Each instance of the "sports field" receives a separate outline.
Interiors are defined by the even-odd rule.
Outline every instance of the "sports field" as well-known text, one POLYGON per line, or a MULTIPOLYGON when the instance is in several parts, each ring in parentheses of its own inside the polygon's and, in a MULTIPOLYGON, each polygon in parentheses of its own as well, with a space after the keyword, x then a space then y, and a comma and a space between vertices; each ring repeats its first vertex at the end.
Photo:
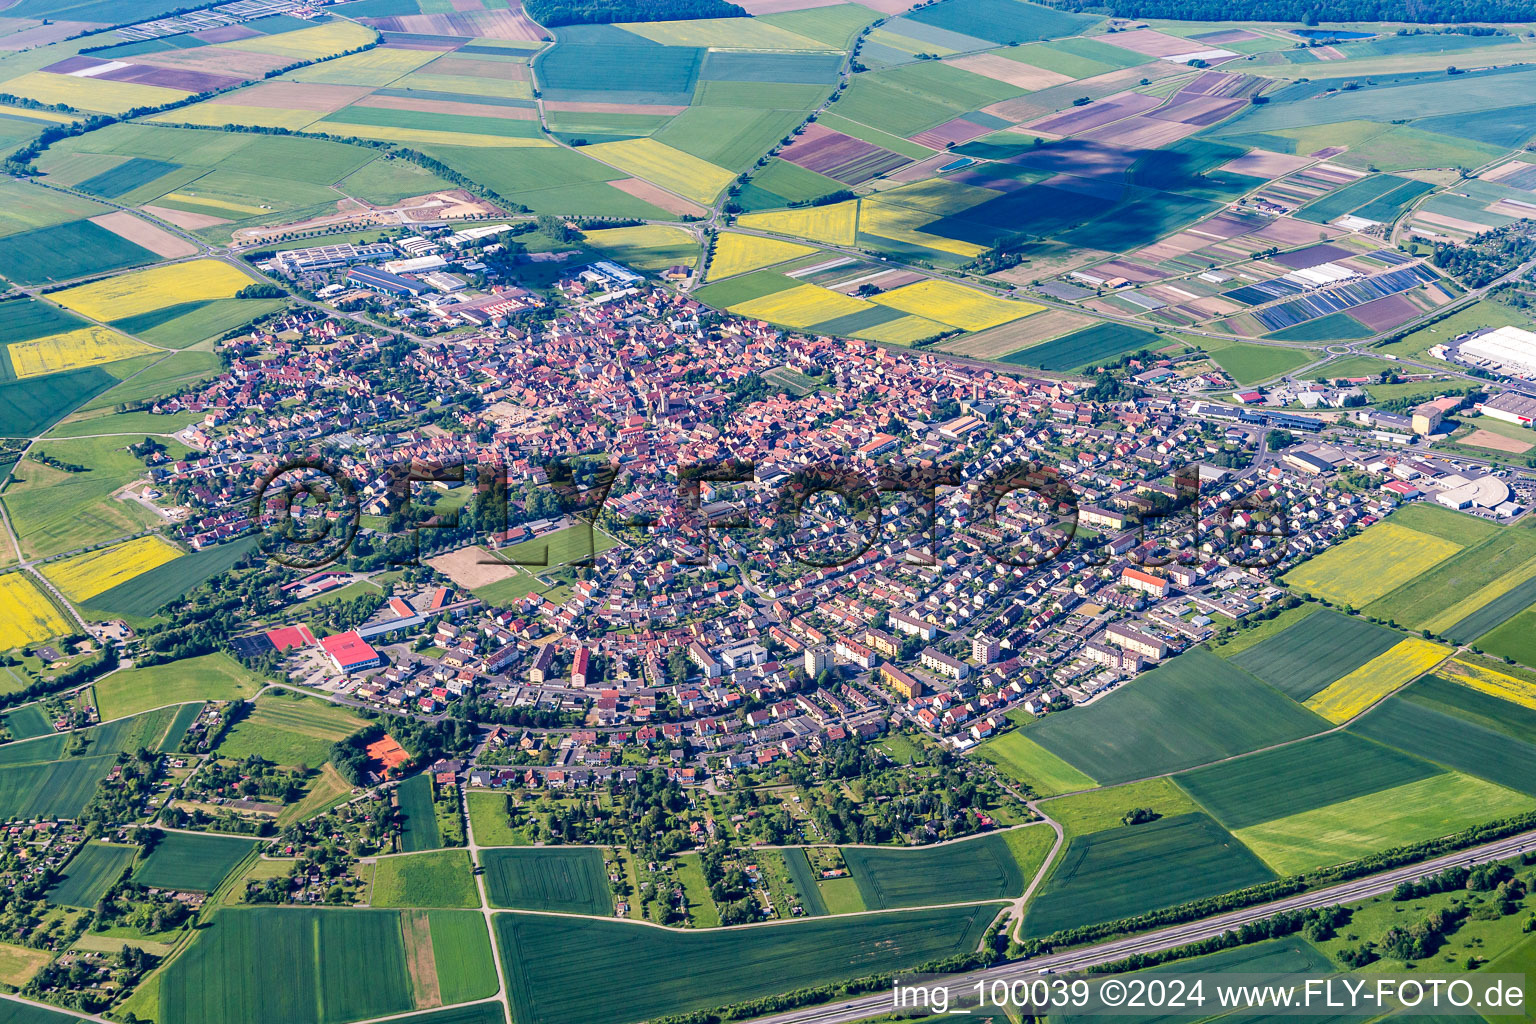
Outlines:
POLYGON ((1460 773, 1449 772, 1242 829, 1234 833, 1279 874, 1286 875, 1343 862, 1378 851, 1455 833, 1476 824, 1529 811, 1536 806, 1532 797, 1460 773))
POLYGON ((1451 653, 1451 649, 1422 639, 1411 638, 1403 641, 1307 699, 1304 705, 1330 721, 1340 724, 1348 721, 1394 690, 1434 667, 1451 653))
POLYGON ((1296 700, 1305 701, 1337 679, 1351 672, 1389 650, 1399 642, 1400 636, 1387 628, 1331 610, 1318 610, 1261 642, 1229 657, 1232 662, 1296 700))
POLYGON ((604 916, 612 914, 612 901, 604 868, 602 851, 591 847, 581 848, 529 848, 484 850, 481 855, 488 895, 493 905, 513 909, 604 916))
POLYGON ((1424 779, 1440 772, 1439 766, 1348 732, 1337 732, 1176 775, 1175 782, 1229 829, 1237 830, 1268 821, 1302 814, 1312 810, 1424 779))
POLYGON ((72 626, 60 610, 26 572, 16 571, 0 575, 0 650, 8 650, 70 632, 72 626))
POLYGON ((163 832, 154 847, 134 872, 134 880, 143 886, 183 891, 212 892, 245 857, 259 845, 257 841, 234 837, 174 832, 163 832))
POLYGON ((173 561, 182 555, 181 550, 158 536, 148 536, 47 564, 43 568, 44 575, 71 601, 82 602, 124 583, 160 565, 173 561))
POLYGON ((138 847, 93 841, 84 845, 64 867, 62 880, 47 892, 47 901, 56 905, 93 909, 132 862, 138 851, 138 847))
POLYGON ((973 950, 997 913, 995 905, 911 911, 853 917, 822 917, 786 925, 678 932, 634 923, 520 914, 499 914, 495 920, 516 1020, 573 1024, 625 1024, 732 1003, 764 995, 895 970, 973 950), (588 984, 593 977, 606 979, 601 987, 588 984))
POLYGON ((240 289, 255 283, 249 276, 222 261, 202 259, 147 269, 117 276, 51 294, 49 298, 64 306, 97 320, 116 321, 186 303, 233 297, 240 289))
POLYGON ((1257 857, 1204 813, 1189 813, 1138 825, 1124 826, 1074 838, 1026 912, 1023 928, 1028 935, 1040 936, 1064 928, 1108 921, 1270 881, 1274 876, 1257 857))
POLYGON ((1029 727, 1026 736, 1102 783, 1109 784, 1187 768, 1322 731, 1326 723, 1245 672, 1199 647, 1157 668, 1089 706, 1064 714, 1050 715, 1029 727))
POLYGON ((391 908, 469 908, 479 906, 479 899, 474 882, 468 853, 461 849, 446 849, 381 858, 376 862, 370 900, 371 906, 391 908))
POLYGON ((281 691, 273 691, 256 699, 250 713, 230 727, 216 749, 219 756, 238 759, 256 755, 279 765, 317 767, 327 760, 331 745, 361 728, 365 722, 344 709, 321 700, 293 696, 281 691))
POLYGON ((398 811, 403 819, 400 842, 402 852, 411 853, 435 849, 442 845, 434 811, 432 780, 425 774, 418 774, 402 782, 396 789, 398 811))
POLYGON ((1536 796, 1536 711, 1433 676, 1427 676, 1383 702, 1349 727, 1351 731, 1464 773, 1536 796))
POLYGON ((94 687, 102 720, 109 721, 165 705, 207 700, 235 700, 254 696, 263 686, 262 680, 222 652, 147 667, 122 669, 98 680, 94 687))
POLYGON ((1374 525, 1341 544, 1332 547, 1293 569, 1282 578, 1285 583, 1308 594, 1348 606, 1363 607, 1458 553, 1464 545, 1387 520, 1374 525))
POLYGON ((1021 894, 1027 881, 1002 835, 992 834, 981 838, 918 849, 891 849, 871 847, 842 847, 843 858, 858 887, 866 908, 885 909, 1015 897, 1021 894))
POLYGON ((1023 729, 1016 729, 986 741, 977 748, 977 754, 993 764, 1014 780, 1029 787, 1038 796, 1051 796, 1095 786, 1094 780, 1029 738, 1023 729))

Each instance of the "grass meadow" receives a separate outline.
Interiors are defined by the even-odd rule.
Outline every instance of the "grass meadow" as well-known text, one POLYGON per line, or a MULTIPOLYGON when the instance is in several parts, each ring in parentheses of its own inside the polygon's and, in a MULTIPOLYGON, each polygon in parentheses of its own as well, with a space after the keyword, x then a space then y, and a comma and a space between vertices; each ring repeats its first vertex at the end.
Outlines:
POLYGON ((612 913, 612 902, 600 848, 530 848, 486 850, 481 855, 488 895, 493 905, 513 909, 556 913, 606 916, 612 913))
POLYGON ((470 908, 480 906, 472 874, 468 853, 461 849, 447 849, 379 858, 375 866, 371 903, 374 907, 397 908, 470 908))

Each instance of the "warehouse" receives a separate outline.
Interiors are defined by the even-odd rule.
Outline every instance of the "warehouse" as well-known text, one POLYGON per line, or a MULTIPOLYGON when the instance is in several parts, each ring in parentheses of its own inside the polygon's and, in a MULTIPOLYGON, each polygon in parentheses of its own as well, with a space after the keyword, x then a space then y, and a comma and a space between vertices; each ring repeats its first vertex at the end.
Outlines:
POLYGON ((1512 325, 1475 334, 1460 344, 1458 354, 1461 360, 1486 367, 1508 375, 1527 376, 1536 375, 1536 333, 1512 325))
POLYGON ((370 267, 363 267, 350 270, 347 276, 348 280, 360 286, 391 294, 415 297, 421 295, 428 288, 422 282, 370 267))
POLYGON ((1481 414, 1492 418, 1526 427, 1532 427, 1536 419, 1536 397, 1518 392, 1503 392, 1475 406, 1481 414))

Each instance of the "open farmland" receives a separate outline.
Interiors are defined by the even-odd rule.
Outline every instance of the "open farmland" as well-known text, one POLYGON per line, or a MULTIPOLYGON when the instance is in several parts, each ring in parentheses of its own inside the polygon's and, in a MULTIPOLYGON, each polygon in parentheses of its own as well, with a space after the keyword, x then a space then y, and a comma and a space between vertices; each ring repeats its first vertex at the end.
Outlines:
POLYGON ((1138 825, 1123 826, 1074 838, 1027 910, 1023 926, 1026 934, 1040 936, 1064 928, 1107 921, 1230 891, 1271 880, 1274 876, 1257 857, 1204 813, 1190 813, 1138 825))
POLYGON ((721 232, 717 239, 709 262, 708 279, 714 280, 764 268, 801 256, 810 255, 816 251, 813 247, 772 239, 762 238, 737 232, 721 232))
POLYGON ((1330 721, 1341 724, 1348 721, 1394 690, 1434 667, 1451 653, 1451 648, 1419 639, 1407 639, 1316 693, 1305 701, 1305 706, 1330 721))
POLYGON ((929 280, 896 289, 876 297, 875 302, 968 331, 978 331, 1004 324, 1039 311, 1045 307, 997 298, 982 292, 946 281, 929 280))
POLYGON ((1536 804, 1531 797, 1476 778, 1450 772, 1238 830, 1233 833, 1282 876, 1351 860, 1374 852, 1456 833, 1472 825, 1530 811, 1536 804))
POLYGON ((374 907, 455 908, 477 907, 479 903, 467 852, 463 850, 438 850, 380 858, 376 863, 370 901, 374 907))
POLYGON ((1480 543, 1469 545, 1455 555, 1369 605, 1366 610, 1372 616, 1396 622, 1409 629, 1429 628, 1435 630, 1450 628, 1486 604, 1531 578, 1536 578, 1536 531, 1526 528, 1504 528, 1480 543))
POLYGON ((1361 607, 1387 594, 1409 580, 1459 552, 1464 545, 1403 526, 1391 521, 1378 523, 1342 544, 1330 548, 1287 573, 1283 580, 1289 585, 1308 594, 1348 606, 1361 607))
POLYGON ((601 850, 594 848, 552 848, 486 849, 481 856, 488 894, 493 905, 515 909, 568 914, 607 916, 613 912, 601 850))
POLYGON ((253 283, 250 277, 226 263, 214 260, 197 260, 126 274, 54 293, 49 297, 61 305, 98 320, 115 321, 188 303, 233 297, 242 288, 253 283))
POLYGON ((1519 676, 1494 669, 1487 664, 1468 660, 1458 659, 1440 667, 1437 675, 1486 694, 1536 710, 1536 683, 1526 674, 1519 676))
POLYGON ((224 543, 181 556, 95 595, 88 600, 89 613, 104 617, 139 616, 154 612, 208 580, 232 568, 254 548, 258 538, 254 537, 224 543))
POLYGON ((1442 771, 1434 764, 1347 732, 1336 732, 1176 775, 1174 780, 1229 829, 1238 830, 1270 820, 1288 817, 1423 779, 1442 771))
POLYGON ((400 840, 401 852, 412 853, 436 849, 442 845, 433 805, 433 782, 427 774, 416 774, 396 787, 395 793, 398 810, 404 819, 400 840))
POLYGON ((131 580, 148 571, 181 557, 182 551, 157 536, 150 536, 47 564, 43 572, 70 601, 83 602, 131 580))
POLYGON ((692 201, 709 204, 734 177, 730 171, 651 139, 634 139, 587 146, 588 153, 596 159, 651 182, 692 201))
POLYGON ((58 905, 90 909, 95 907, 133 861, 138 851, 138 847, 100 842, 90 842, 83 846, 65 866, 62 880, 47 892, 48 902, 58 905))
POLYGON ((21 379, 112 362, 157 351, 148 345, 106 328, 93 326, 22 342, 12 342, 8 347, 8 358, 17 378, 21 379))
MULTIPOLYGON (((115 753, 30 763, 8 764, 0 768, 0 820, 20 820, 42 818, 76 818, 82 812, 94 794, 98 783, 106 777, 115 764, 115 753)), ((48 753, 41 741, 32 741, 39 744, 39 753, 48 753)))
POLYGON ((1324 721, 1249 675, 1198 647, 1092 704, 1068 714, 1050 715, 1028 728, 1026 736, 1102 783, 1109 784, 1190 767, 1319 732, 1325 727, 1324 721))
POLYGON ((1536 795, 1536 711, 1429 675, 1389 698, 1349 727, 1351 731, 1445 766, 1530 795, 1536 795))
POLYGON ((1331 683, 1391 649, 1401 638, 1393 631, 1354 616, 1347 616, 1332 610, 1319 610, 1270 638, 1231 656, 1231 661, 1297 701, 1306 701, 1331 683))
MULTIPOLYGON (((1028 882, 1002 835, 992 834, 981 838, 914 850, 889 849, 872 847, 843 847, 841 853, 858 886, 865 906, 873 910, 1016 897, 1028 882)), ((1031 872, 1039 865, 1029 865, 1031 872)))
POLYGON ((122 669, 97 682, 95 691, 102 720, 108 721, 166 705, 205 700, 235 700, 254 696, 263 684, 259 677, 244 668, 226 654, 220 652, 156 665, 122 669))
POLYGON ((222 909, 185 952, 170 963, 159 983, 160 1024, 204 1024, 215 1020, 229 1024, 267 1024, 279 1020, 295 1024, 329 1024, 414 1010, 399 912, 378 910, 326 910, 278 907, 222 909), (269 955, 283 949, 283 956, 269 955))
POLYGON ((236 866, 258 846, 257 841, 232 837, 174 832, 163 832, 150 852, 134 872, 134 880, 143 886, 183 891, 213 892, 236 866))
POLYGON ((978 748, 978 755, 996 765, 1005 775, 1030 788, 1037 796, 1052 796, 1071 791, 1091 788, 1097 784, 1094 780, 1029 738, 1025 730, 1015 729, 987 741, 978 748))
POLYGON ((515 1016, 519 1021, 577 1024, 624 1024, 731 1003, 763 995, 911 966, 974 950, 997 912, 995 905, 911 911, 853 917, 823 917, 786 926, 763 926, 703 931, 673 931, 632 923, 518 914, 498 914, 495 919, 515 1016), (579 979, 603 976, 611 983, 594 990, 579 979), (572 947, 584 951, 580 958, 569 955, 572 947))
POLYGON ((49 596, 22 570, 0 575, 0 650, 8 650, 63 634, 71 631, 71 625, 49 596))
POLYGON ((1083 792, 1043 802, 1040 809, 1051 819, 1059 823, 1068 839, 1078 836, 1123 827, 1126 814, 1135 809, 1142 809, 1164 818, 1195 812, 1201 810, 1187 794, 1166 777, 1159 777, 1083 792))
POLYGON ((220 756, 238 759, 255 756, 283 765, 316 767, 325 762, 332 745, 361 728, 366 723, 344 709, 320 700, 291 696, 285 692, 273 691, 256 699, 249 713, 230 728, 219 743, 218 752, 220 756))

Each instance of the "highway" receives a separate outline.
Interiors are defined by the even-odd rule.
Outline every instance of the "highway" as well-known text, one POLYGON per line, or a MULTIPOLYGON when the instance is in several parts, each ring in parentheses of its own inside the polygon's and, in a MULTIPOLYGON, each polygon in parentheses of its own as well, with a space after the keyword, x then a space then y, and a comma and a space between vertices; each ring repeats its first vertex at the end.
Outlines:
MULTIPOLYGON (((954 976, 948 984, 952 1006, 979 981, 1017 980, 1045 973, 1057 974, 1077 971, 1137 954, 1166 950, 1216 936, 1247 923, 1264 919, 1281 912, 1357 901, 1392 891, 1399 882, 1427 877, 1459 864, 1471 864, 1504 859, 1536 847, 1536 829, 1477 847, 1326 888, 1196 921, 1065 951, 1007 963, 954 976)), ((822 1004, 755 1019, 753 1024, 845 1024, 892 1011, 891 991, 883 991, 831 1004, 822 1004)))

